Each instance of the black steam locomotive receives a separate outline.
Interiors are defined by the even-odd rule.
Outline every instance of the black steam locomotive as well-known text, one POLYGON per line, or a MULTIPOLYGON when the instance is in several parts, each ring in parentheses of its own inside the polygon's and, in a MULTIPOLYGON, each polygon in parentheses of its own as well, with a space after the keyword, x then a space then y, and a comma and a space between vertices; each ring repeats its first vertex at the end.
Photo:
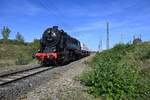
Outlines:
POLYGON ((89 52, 84 50, 81 50, 81 46, 79 41, 76 39, 70 36, 65 32, 63 30, 59 30, 58 27, 59 26, 54 26, 51 28, 49 28, 45 30, 41 39, 41 44, 40 51, 34 55, 34 56, 42 62, 42 64, 47 65, 47 64, 49 65, 53 64, 57 65, 60 64, 64 64, 68 62, 76 60, 82 57, 88 56, 89 54, 89 52))

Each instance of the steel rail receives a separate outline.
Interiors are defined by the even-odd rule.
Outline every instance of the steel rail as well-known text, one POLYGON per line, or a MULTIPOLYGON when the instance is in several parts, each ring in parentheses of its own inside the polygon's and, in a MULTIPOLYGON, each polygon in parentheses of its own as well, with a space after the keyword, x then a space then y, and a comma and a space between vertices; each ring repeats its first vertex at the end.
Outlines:
POLYGON ((0 76, 0 86, 3 86, 10 83, 14 82, 18 80, 23 79, 27 77, 32 76, 36 74, 38 74, 45 71, 52 69, 54 67, 44 67, 41 66, 37 67, 24 70, 14 72, 3 75, 0 76))

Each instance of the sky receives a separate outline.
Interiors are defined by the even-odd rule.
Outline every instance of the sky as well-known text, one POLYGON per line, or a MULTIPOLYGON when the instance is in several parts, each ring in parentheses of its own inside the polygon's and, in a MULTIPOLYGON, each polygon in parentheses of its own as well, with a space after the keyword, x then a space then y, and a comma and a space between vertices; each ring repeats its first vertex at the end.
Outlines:
MULTIPOLYGON (((133 36, 138 37, 141 35, 143 41, 147 41, 150 40, 150 0, 0 0, 0 31, 4 26, 8 26, 11 29, 10 38, 14 40, 16 32, 20 32, 24 37, 26 42, 30 42, 34 39, 37 38, 37 39, 41 38, 43 32, 46 28, 51 27, 55 25, 59 26, 59 28, 64 30, 70 35, 78 39, 82 42, 86 44, 89 48, 93 50, 97 50, 99 42, 102 40, 102 46, 104 50, 106 47, 106 23, 109 22, 110 43, 110 47, 112 47, 116 44, 120 42, 127 43, 132 41, 133 36)), ((2 38, 1 34, 0 38, 2 38)))

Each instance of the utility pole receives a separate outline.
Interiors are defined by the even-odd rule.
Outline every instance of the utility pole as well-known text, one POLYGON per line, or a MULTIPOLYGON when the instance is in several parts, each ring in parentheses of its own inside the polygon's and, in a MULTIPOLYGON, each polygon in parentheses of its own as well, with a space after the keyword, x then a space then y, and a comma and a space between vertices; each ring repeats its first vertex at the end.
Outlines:
POLYGON ((121 38, 120 43, 124 43, 123 38, 123 33, 121 33, 121 38))
POLYGON ((142 37, 140 33, 139 37, 141 40, 142 37))
POLYGON ((102 40, 100 40, 99 43, 98 47, 98 51, 101 52, 102 50, 102 40))
POLYGON ((135 38, 135 34, 133 37, 133 41, 135 38))
POLYGON ((107 37, 106 44, 106 48, 109 49, 109 23, 107 21, 107 37))
POLYGON ((100 43, 99 41, 98 48, 98 52, 100 52, 100 43))
POLYGON ((100 45, 100 51, 102 51, 102 39, 100 42, 101 47, 100 45))

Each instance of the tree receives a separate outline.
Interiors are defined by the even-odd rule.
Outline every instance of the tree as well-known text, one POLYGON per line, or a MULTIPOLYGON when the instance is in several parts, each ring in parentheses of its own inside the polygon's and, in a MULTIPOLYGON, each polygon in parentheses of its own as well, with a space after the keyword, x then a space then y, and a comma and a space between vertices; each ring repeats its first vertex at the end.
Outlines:
POLYGON ((30 43, 30 46, 35 49, 35 50, 40 48, 40 40, 38 39, 34 39, 33 42, 30 43))
POLYGON ((8 27, 4 26, 1 33, 2 35, 4 40, 8 40, 9 36, 9 35, 11 31, 8 27))
POLYGON ((141 38, 136 38, 133 40, 133 44, 137 44, 142 43, 142 42, 141 38))
POLYGON ((20 42, 24 43, 24 37, 20 34, 22 33, 17 32, 16 36, 16 40, 20 42))

